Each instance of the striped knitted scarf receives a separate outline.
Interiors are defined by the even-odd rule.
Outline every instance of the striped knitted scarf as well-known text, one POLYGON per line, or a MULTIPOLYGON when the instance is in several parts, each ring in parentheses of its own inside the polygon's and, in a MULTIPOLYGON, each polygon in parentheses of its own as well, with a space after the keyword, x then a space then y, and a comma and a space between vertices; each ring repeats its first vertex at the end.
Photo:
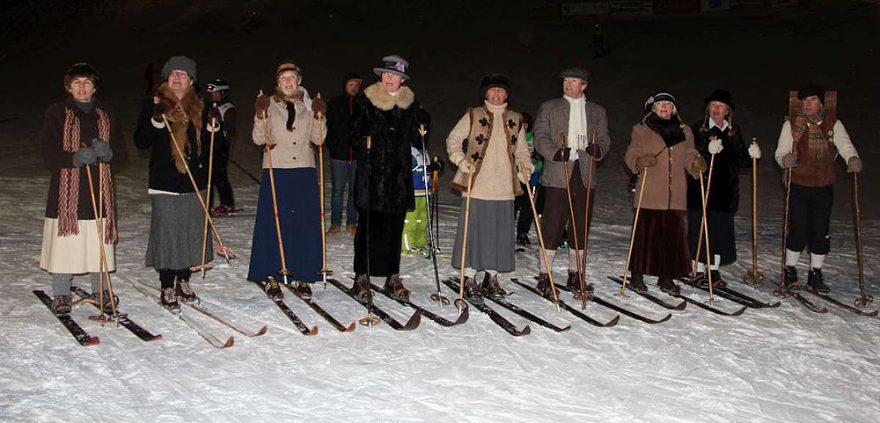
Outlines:
POLYGON ((829 153, 831 140, 832 138, 830 133, 826 135, 822 124, 825 120, 826 112, 822 108, 818 113, 815 119, 811 119, 802 112, 800 112, 796 115, 795 120, 791 127, 793 139, 798 141, 802 140, 805 133, 807 134, 808 149, 811 154, 815 154, 815 157, 821 159, 827 157, 829 153))
MULTIPOLYGON (((77 212, 78 206, 81 169, 75 168, 63 168, 60 172, 58 217, 59 221, 59 236, 75 235, 79 233, 77 212)), ((113 202, 113 188, 109 163, 100 167, 99 177, 102 214, 107 220, 105 235, 105 243, 116 243, 116 226, 113 202)), ((62 145, 64 151, 74 153, 79 150, 81 143, 80 121, 71 108, 66 108, 63 126, 62 145)), ((108 115, 101 109, 96 107, 95 110, 98 115, 98 135, 101 140, 110 141, 110 127, 108 115)))

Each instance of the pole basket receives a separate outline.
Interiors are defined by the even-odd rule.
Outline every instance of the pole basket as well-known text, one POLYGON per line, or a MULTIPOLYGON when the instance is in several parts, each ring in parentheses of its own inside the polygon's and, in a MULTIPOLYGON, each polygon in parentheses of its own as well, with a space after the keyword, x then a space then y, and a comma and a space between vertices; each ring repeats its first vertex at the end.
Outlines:
POLYGON ((745 273, 742 278, 744 284, 757 289, 761 287, 767 283, 767 279, 763 272, 759 270, 751 269, 745 273))

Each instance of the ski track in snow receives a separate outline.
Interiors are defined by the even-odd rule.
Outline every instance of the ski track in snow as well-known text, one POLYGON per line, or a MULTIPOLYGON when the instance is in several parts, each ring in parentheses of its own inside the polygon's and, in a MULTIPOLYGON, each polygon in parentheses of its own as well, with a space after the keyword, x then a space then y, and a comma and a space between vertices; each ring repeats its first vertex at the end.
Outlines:
MULTIPOLYGON (((210 347, 190 329, 129 286, 135 279, 158 285, 155 272, 142 266, 149 221, 144 174, 145 160, 138 157, 118 178, 120 209, 119 274, 113 277, 124 313, 163 339, 145 344, 123 329, 88 321, 93 307, 77 307, 72 315, 102 344, 80 348, 29 291, 35 287, 49 289, 48 277, 38 266, 43 197, 8 204, 1 216, 6 223, 0 234, 0 265, 7 276, 7 294, 0 299, 3 326, 0 341, 0 421, 24 421, 218 421, 271 420, 284 421, 419 421, 449 419, 466 422, 555 420, 663 422, 792 421, 876 421, 880 359, 872 342, 880 335, 877 319, 854 316, 834 309, 827 315, 817 315, 786 299, 779 309, 748 310, 740 317, 715 316, 691 306, 662 325, 647 325, 625 317, 613 328, 592 327, 505 280, 513 302, 560 325, 572 323, 572 331, 557 334, 533 324, 531 336, 512 338, 475 309, 466 325, 446 329, 424 318, 418 330, 398 333, 384 325, 344 334, 336 331, 290 294, 286 303, 309 325, 319 325, 317 337, 303 337, 245 276, 254 216, 217 218, 220 233, 239 256, 228 268, 221 263, 203 279, 194 275, 194 284, 208 308, 251 330, 268 323, 268 334, 254 338, 236 336, 236 345, 223 351, 210 347)), ((603 276, 621 273, 629 231, 628 222, 604 222, 601 216, 627 208, 627 200, 601 196, 591 238, 588 273, 602 297, 659 318, 667 312, 635 295, 620 300, 617 287, 603 276)), ((420 256, 404 256, 402 271, 417 303, 434 308, 428 296, 434 291, 432 262, 420 256)), ((839 297, 847 299, 856 295, 852 267, 852 241, 835 240, 835 258, 826 271, 839 297)), ((320 282, 315 288, 315 299, 344 324, 363 316, 364 310, 335 288, 322 289, 320 282)), ((328 264, 337 279, 350 286, 351 237, 342 235, 328 238, 328 264)), ((778 218, 761 223, 761 267, 770 275, 777 265, 778 218)), ((27 193, 45 192, 46 177, 28 178, 0 178, 0 192, 6 199, 28 198, 27 193)), ((441 197, 441 248, 448 253, 455 229, 457 197, 445 192, 441 197)), ((530 283, 536 271, 535 248, 518 254, 518 270, 512 275, 530 283)), ((184 313, 224 339, 235 333, 186 308, 184 313)), ((257 187, 240 180, 236 193, 242 205, 255 204, 257 187)), ((375 301, 401 321, 412 312, 379 295, 375 301)), ((615 313, 591 303, 586 312, 605 321, 615 313)), ((750 237, 748 217, 737 220, 740 240, 750 237)), ((723 269, 730 282, 750 262, 723 269)), ((875 245, 877 229, 870 221, 865 245, 875 245)), ((441 276, 456 275, 446 258, 440 259, 441 276)), ((740 256, 750 258, 750 243, 740 241, 740 256)), ((496 307, 520 327, 527 321, 496 307)), ((835 231, 845 231, 849 222, 834 222, 835 231)), ((454 318, 455 307, 446 307, 441 314, 454 318)), ((768 285, 755 295, 770 298, 768 285)), ((559 259, 556 270, 562 276, 566 266, 559 259)), ((719 299, 718 305, 731 309, 733 304, 719 299)), ((695 298, 705 298, 705 293, 693 291, 695 298)), ((76 278, 74 282, 87 287, 87 281, 76 278)), ((577 305, 565 292, 561 298, 577 305)))

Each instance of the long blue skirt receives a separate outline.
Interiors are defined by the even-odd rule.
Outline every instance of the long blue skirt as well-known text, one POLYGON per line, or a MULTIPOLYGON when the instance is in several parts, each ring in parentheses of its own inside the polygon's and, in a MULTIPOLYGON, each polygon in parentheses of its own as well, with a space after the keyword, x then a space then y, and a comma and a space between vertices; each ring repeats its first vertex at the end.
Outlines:
MULTIPOLYGON (((287 279, 313 283, 319 279, 322 265, 320 214, 316 169, 310 168, 274 169, 279 218, 287 268, 290 273, 287 279)), ((264 281, 270 276, 278 280, 283 280, 280 270, 282 269, 275 226, 270 180, 267 169, 263 169, 255 223, 249 270, 247 278, 250 281, 264 281)))

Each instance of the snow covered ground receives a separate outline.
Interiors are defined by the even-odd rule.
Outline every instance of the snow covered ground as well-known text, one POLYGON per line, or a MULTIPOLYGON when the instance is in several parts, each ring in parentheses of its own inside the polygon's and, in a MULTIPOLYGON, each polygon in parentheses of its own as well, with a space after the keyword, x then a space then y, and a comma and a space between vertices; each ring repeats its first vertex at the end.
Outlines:
MULTIPOLYGON (((117 107, 130 135, 140 96, 140 71, 148 58, 134 48, 109 52, 110 47, 145 42, 157 62, 180 50, 199 59, 206 80, 221 70, 229 73, 244 116, 250 115, 249 92, 265 83, 276 58, 278 45, 256 42, 282 32, 266 12, 267 28, 218 39, 239 49, 213 55, 197 46, 221 32, 216 26, 206 33, 174 32, 182 44, 152 39, 123 23, 108 23, 67 39, 35 42, 33 51, 14 47, 0 70, 2 79, 14 82, 0 109, 0 266, 6 287, 0 301, 0 421, 446 421, 759 422, 874 422, 880 420, 880 352, 880 321, 835 310, 820 316, 787 299, 776 309, 748 310, 740 317, 720 317, 690 306, 663 324, 649 325, 623 317, 615 328, 594 328, 505 280, 515 303, 571 330, 558 334, 533 324, 530 336, 512 338, 475 309, 462 327, 442 328, 425 318, 415 332, 396 332, 384 325, 339 334, 292 295, 287 302, 308 324, 320 327, 317 337, 303 337, 254 285, 245 282, 257 189, 237 168, 231 171, 242 216, 216 220, 223 239, 240 255, 228 268, 217 268, 193 283, 206 305, 247 328, 269 325, 268 334, 255 338, 236 337, 234 347, 218 351, 130 286, 135 279, 158 285, 155 272, 142 266, 150 215, 146 187, 146 156, 130 148, 131 162, 118 170, 120 241, 114 282, 124 311, 163 340, 145 344, 123 329, 87 320, 93 309, 79 306, 72 315, 102 344, 86 348, 79 346, 30 291, 51 288, 48 276, 38 268, 41 228, 48 180, 34 145, 45 105, 59 96, 60 74, 71 61, 88 59, 105 72, 107 98, 117 107), (121 33, 102 48, 82 42, 121 33)), ((586 63, 595 75, 594 98, 609 108, 614 144, 607 163, 598 170, 601 183, 590 243, 588 274, 600 295, 659 318, 666 312, 637 296, 615 300, 616 286, 604 277, 623 270, 631 215, 620 164, 630 125, 638 120, 641 103, 653 89, 665 87, 681 95, 689 119, 697 119, 702 98, 717 85, 731 88, 738 102, 739 122, 764 145, 766 158, 760 167, 760 267, 770 276, 777 275, 781 221, 779 173, 769 159, 790 85, 812 78, 841 89, 841 113, 865 161, 862 210, 868 290, 877 293, 880 215, 871 187, 878 147, 868 142, 879 134, 873 124, 878 83, 866 69, 876 61, 876 10, 867 8, 868 21, 843 14, 842 25, 823 30, 813 10, 743 21, 727 18, 608 23, 606 33, 615 47, 608 61, 590 61, 586 47, 572 58, 563 41, 590 35, 584 23, 538 24, 517 16, 501 31, 518 47, 534 60, 474 59, 474 63, 459 63, 455 57, 480 57, 477 48, 460 45, 474 34, 451 34, 441 25, 455 20, 446 14, 401 47, 384 37, 393 31, 377 31, 375 45, 363 46, 334 31, 347 25, 360 30, 372 24, 342 14, 327 22, 305 19, 300 34, 325 23, 323 52, 297 45, 280 54, 304 58, 309 90, 337 91, 336 79, 354 62, 365 75, 376 59, 392 48, 414 56, 414 89, 435 117, 434 143, 442 139, 474 96, 481 73, 500 70, 513 74, 517 107, 534 112, 540 101, 559 95, 554 72, 572 62, 586 63), (709 48, 714 38, 730 49, 729 72, 698 70, 689 54, 709 48), (825 47, 836 66, 817 63, 796 76, 774 71, 814 46, 825 47), (801 22, 807 28, 795 44, 789 22, 801 22), (768 43, 768 49, 753 52, 755 43, 768 43), (433 53, 416 45, 435 45, 433 53), (329 51, 350 55, 345 60, 329 51)), ((824 269, 836 295, 849 303, 857 294, 849 180, 841 171, 832 226, 834 248, 824 269)), ((740 262, 722 270, 727 280, 735 283, 750 264, 750 178, 744 174, 738 229, 740 262)), ((403 273, 417 303, 429 305, 434 283, 431 262, 421 257, 403 257, 403 273)), ((363 317, 363 309, 336 289, 316 290, 316 300, 343 323, 363 317)), ((328 265, 347 284, 353 255, 350 236, 328 237, 328 265)), ((458 199, 445 189, 441 197, 441 245, 448 254, 455 229, 458 199)), ((526 280, 537 271, 534 251, 519 253, 515 277, 526 280)), ((242 141, 234 156, 253 172, 258 168, 257 154, 242 141)), ((196 313, 186 313, 224 338, 234 333, 196 313)), ((410 311, 381 297, 376 302, 403 320, 410 311)), ((591 303, 586 312, 603 321, 615 314, 591 303)), ((440 258, 441 275, 453 275, 447 258, 440 258)), ((469 21, 467 28, 484 35, 491 31, 469 21)), ((146 34, 156 34, 181 23, 174 21, 146 34)), ((755 295, 772 299, 767 286, 755 295)), ((521 327, 527 321, 503 312, 521 327)), ((442 314, 453 318, 456 310, 449 306, 442 314)))

